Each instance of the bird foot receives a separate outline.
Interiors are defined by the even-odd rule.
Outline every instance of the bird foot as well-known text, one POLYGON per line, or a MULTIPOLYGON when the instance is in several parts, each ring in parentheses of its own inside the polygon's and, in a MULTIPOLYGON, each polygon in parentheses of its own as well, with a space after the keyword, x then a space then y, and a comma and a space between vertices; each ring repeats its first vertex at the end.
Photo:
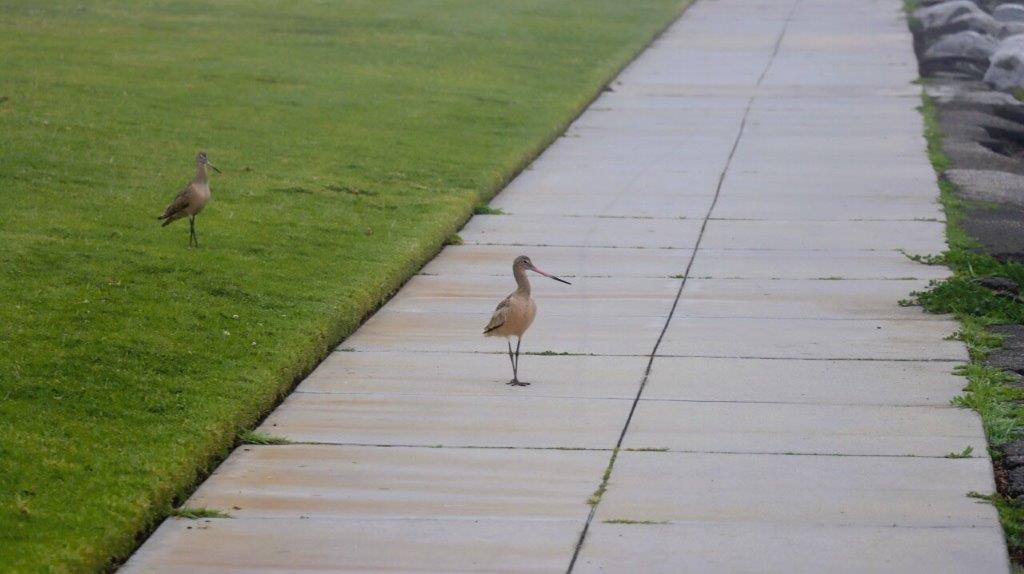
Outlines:
POLYGON ((513 386, 528 386, 531 384, 528 382, 523 382, 516 379, 514 379, 510 381, 506 384, 513 386))

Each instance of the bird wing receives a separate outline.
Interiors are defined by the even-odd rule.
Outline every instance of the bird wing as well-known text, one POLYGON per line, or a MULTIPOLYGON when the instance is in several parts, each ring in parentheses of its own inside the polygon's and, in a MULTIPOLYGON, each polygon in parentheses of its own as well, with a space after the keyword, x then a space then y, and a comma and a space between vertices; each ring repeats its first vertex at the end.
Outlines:
POLYGON ((168 205, 160 219, 168 219, 184 209, 189 205, 191 197, 192 185, 191 183, 176 195, 172 202, 168 205))
POLYGON ((510 295, 498 304, 489 322, 484 330, 485 334, 490 332, 502 326, 506 321, 509 312, 511 308, 511 302, 512 296, 510 295))

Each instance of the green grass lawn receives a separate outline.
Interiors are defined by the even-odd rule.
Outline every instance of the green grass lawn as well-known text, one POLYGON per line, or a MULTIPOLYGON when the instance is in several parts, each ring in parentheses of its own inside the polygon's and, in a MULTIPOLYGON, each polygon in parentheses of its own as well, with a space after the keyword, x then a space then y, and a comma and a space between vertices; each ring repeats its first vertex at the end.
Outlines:
POLYGON ((90 571, 122 558, 220 456, 308 370, 428 258, 474 209, 551 140, 619 68, 682 9, 683 0, 481 0, 222 1, 6 0, 0 6, 0 561, 5 571, 90 571), (155 217, 193 173, 193 156, 201 148, 224 173, 212 177, 214 199, 199 219, 200 250, 187 250, 187 221, 161 229, 155 217))

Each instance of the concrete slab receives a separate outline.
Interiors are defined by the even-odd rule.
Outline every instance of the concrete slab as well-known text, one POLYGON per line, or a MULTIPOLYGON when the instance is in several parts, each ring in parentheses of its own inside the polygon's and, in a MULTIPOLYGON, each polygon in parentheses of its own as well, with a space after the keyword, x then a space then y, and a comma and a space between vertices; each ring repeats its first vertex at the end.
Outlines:
POLYGON ((930 266, 915 262, 902 253, 894 251, 831 250, 825 251, 736 249, 701 249, 695 258, 690 276, 697 278, 734 279, 823 279, 827 280, 844 279, 940 279, 949 276, 949 269, 943 266, 930 266))
POLYGON ((607 464, 608 452, 496 449, 385 448, 318 445, 240 446, 188 501, 190 506, 223 509, 236 518, 285 518, 444 519, 449 518, 478 519, 576 520, 590 512, 587 500, 600 483, 600 478, 607 464))
POLYGON ((422 269, 422 274, 469 276, 496 275, 511 278, 513 261, 517 256, 527 254, 539 267, 555 270, 567 277, 669 277, 683 272, 691 256, 692 250, 626 249, 604 248, 492 246, 468 245, 445 247, 440 254, 422 269))
POLYGON ((833 124, 823 125, 807 121, 807 112, 800 112, 795 123, 788 112, 777 118, 753 120, 749 135, 738 148, 729 169, 739 172, 789 170, 799 169, 803 173, 821 176, 831 172, 834 176, 857 175, 864 170, 857 170, 866 163, 874 165, 895 177, 919 177, 926 182, 934 179, 934 172, 928 163, 919 159, 924 143, 920 137, 913 137, 873 141, 869 133, 862 134, 863 122, 849 133, 837 134, 833 124), (828 129, 828 134, 821 134, 822 127, 828 129), (801 121, 807 126, 798 130, 801 121), (776 122, 786 127, 775 127, 776 122), (786 129, 791 133, 779 133, 786 129))
POLYGON ((947 316, 926 313, 919 307, 901 307, 895 303, 909 297, 912 292, 923 290, 929 285, 927 280, 761 280, 709 279, 689 278, 686 283, 676 309, 676 316, 695 317, 731 317, 859 319, 948 320, 947 316))
POLYGON ((995 527, 910 528, 886 526, 798 526, 769 523, 705 522, 642 525, 609 523, 591 524, 585 545, 572 572, 643 572, 653 574, 687 572, 749 574, 816 572, 826 565, 830 573, 839 574, 928 572, 937 574, 1006 572, 1008 568, 1003 550, 1002 531, 995 527))
MULTIPOLYGON (((466 396, 349 395, 294 393, 263 422, 258 431, 300 442, 397 446, 405 445, 430 447, 569 448, 612 449, 616 443, 632 404, 629 399, 603 399, 532 397, 528 394, 543 385, 540 381, 525 389, 520 397, 466 396)), ((521 379, 530 380, 529 374, 523 376, 528 358, 524 358, 521 379)))
POLYGON ((844 86, 824 85, 803 86, 731 85, 691 85, 658 83, 638 84, 617 84, 613 82, 617 93, 634 97, 667 98, 694 98, 707 99, 714 98, 745 103, 754 97, 759 102, 775 98, 783 98, 789 100, 801 98, 813 103, 813 98, 834 98, 838 96, 849 99, 856 98, 863 100, 870 98, 919 98, 921 90, 918 86, 909 83, 904 85, 873 86, 869 85, 844 86))
POLYGON ((632 217, 636 218, 699 219, 706 215, 714 196, 709 193, 688 194, 674 193, 655 194, 645 193, 602 195, 581 192, 550 194, 539 194, 531 192, 509 193, 504 192, 490 203, 491 207, 499 209, 510 215, 543 215, 554 214, 585 217, 632 217))
POLYGON ((636 61, 620 75, 619 80, 625 84, 633 85, 660 84, 704 85, 754 85, 771 58, 771 51, 761 49, 746 51, 735 50, 718 52, 707 50, 688 52, 679 52, 668 50, 650 51, 644 59, 636 61))
MULTIPOLYGON (((499 354, 465 353, 406 353, 390 351, 386 352, 337 352, 330 354, 300 385, 295 391, 309 393, 426 395, 431 396, 523 396, 523 389, 506 385, 510 374, 508 356, 499 354)), ((611 398, 633 399, 637 394, 648 357, 550 356, 521 356, 523 374, 529 373, 534 384, 528 393, 532 396, 611 398)))
POLYGON ((786 359, 735 359, 676 357, 656 357, 642 396, 646 399, 660 399, 733 402, 830 404, 839 405, 948 406, 952 398, 961 393, 967 379, 952 374, 956 362, 790 360, 786 359))
POLYGON ((864 405, 785 404, 781 403, 662 401, 644 399, 638 404, 623 444, 625 448, 702 452, 868 455, 942 457, 971 447, 978 457, 986 457, 985 436, 977 415, 972 411, 951 407, 911 407, 864 405))
POLYGON ((610 483, 597 510, 596 521, 619 520, 727 523, 762 523, 775 525, 858 526, 939 528, 958 527, 994 527, 996 514, 993 507, 966 496, 968 491, 991 492, 994 488, 989 459, 967 459, 793 455, 669 453, 620 451, 610 483))
POLYGON ((916 254, 940 253, 945 250, 944 223, 928 221, 729 221, 715 220, 708 223, 701 245, 709 249, 820 250, 844 249, 885 250, 903 250, 916 254))
POLYGON ((946 220, 940 205, 935 199, 911 196, 861 197, 854 196, 836 197, 821 197, 793 195, 772 195, 771 200, 756 196, 736 196, 725 192, 715 207, 715 219, 739 219, 795 221, 842 221, 875 220, 895 221, 946 220))
POLYGON ((617 130, 578 129, 574 138, 572 133, 562 139, 583 142, 575 152, 580 154, 592 163, 600 162, 596 168, 592 165, 582 168, 575 162, 555 162, 551 168, 524 171, 509 185, 508 190, 514 194, 521 192, 550 195, 586 195, 598 198, 616 198, 636 194, 659 196, 675 194, 712 196, 734 139, 734 133, 726 138, 704 138, 703 145, 719 151, 714 152, 715 159, 687 168, 683 158, 686 149, 699 143, 693 137, 679 136, 664 137, 631 135, 617 130), (603 154, 611 154, 610 158, 595 158, 584 150, 592 148, 603 154), (663 169, 651 169, 660 164, 663 169))
POLYGON ((577 218, 558 216, 521 215, 475 216, 459 233, 465 243, 493 245, 613 247, 626 248, 691 248, 695 245, 703 222, 699 220, 645 219, 625 218, 577 218))
MULTIPOLYGON (((343 343, 343 348, 365 351, 407 351, 507 353, 506 343, 504 339, 483 336, 482 331, 493 310, 493 306, 488 312, 479 314, 419 313, 381 311, 374 315, 362 328, 343 343)), ((521 351, 528 353, 559 353, 613 355, 649 355, 665 322, 665 318, 639 315, 604 316, 556 316, 543 311, 544 300, 537 302, 540 309, 532 326, 523 339, 521 351)), ((522 365, 529 365, 524 358, 522 365)))
POLYGON ((968 357, 963 344, 949 338, 958 328, 954 321, 917 321, 883 320, 710 318, 673 317, 658 350, 658 355, 764 358, 899 360, 943 360, 966 361, 968 357))
POLYGON ((551 572, 564 570, 572 554, 583 521, 400 520, 307 520, 222 519, 194 521, 169 518, 120 571, 127 573, 191 574, 196 572, 219 573, 367 572, 372 571, 406 572, 551 572))
POLYGON ((788 163, 758 170, 730 171, 725 185, 729 185, 729 195, 757 197, 767 199, 777 196, 801 195, 811 197, 867 197, 882 198, 896 195, 919 198, 930 201, 935 199, 935 181, 913 173, 901 176, 887 175, 883 172, 861 173, 856 177, 839 177, 826 171, 810 172, 788 163))
MULTIPOLYGON (((634 107, 620 107, 614 100, 606 99, 592 106, 571 125, 572 129, 592 129, 621 130, 632 135, 659 132, 674 136, 720 136, 724 140, 735 135, 743 116, 743 109, 735 106, 716 109, 685 107, 662 108, 657 115, 652 114, 646 109, 634 107)), ((702 165, 691 155, 688 164, 684 158, 682 165, 702 165)), ((729 149, 722 157, 722 168, 729 149)), ((635 166, 643 166, 645 163, 636 163, 635 166)))
MULTIPOLYGON (((834 191, 836 197, 860 196, 881 199, 891 196, 902 195, 927 199, 931 197, 920 191, 935 183, 929 164, 919 164, 910 150, 919 146, 917 141, 911 146, 895 150, 887 162, 874 157, 838 159, 848 154, 843 150, 818 149, 815 153, 790 152, 774 160, 768 157, 734 163, 730 170, 736 194, 771 198, 777 195, 802 195, 818 197, 831 195, 834 191), (887 174, 884 178, 878 173, 865 175, 857 167, 866 163, 874 165, 887 174), (859 194, 856 188, 845 183, 837 183, 829 188, 828 182, 858 182, 862 190, 859 194), (844 167, 829 167, 837 161, 845 161, 844 167), (758 179, 762 181, 761 188, 752 187, 758 179), (909 188, 905 192, 899 185, 905 185, 909 188), (805 167, 801 162, 810 162, 805 167)), ((780 147, 792 145, 790 140, 803 139, 794 137, 774 138, 767 145, 780 147)), ((870 145, 870 140, 865 139, 864 145, 870 145)))
MULTIPOLYGON (((604 315, 615 316, 638 315, 662 317, 667 316, 679 290, 681 280, 674 278, 580 278, 570 287, 530 272, 533 298, 543 302, 544 314, 572 316, 604 315)), ((479 313, 485 311, 492 311, 498 302, 515 289, 514 280, 510 277, 479 276, 457 277, 447 276, 419 276, 412 278, 386 306, 387 311, 407 312, 479 313)), ((544 269, 560 275, 559 269, 544 269)))

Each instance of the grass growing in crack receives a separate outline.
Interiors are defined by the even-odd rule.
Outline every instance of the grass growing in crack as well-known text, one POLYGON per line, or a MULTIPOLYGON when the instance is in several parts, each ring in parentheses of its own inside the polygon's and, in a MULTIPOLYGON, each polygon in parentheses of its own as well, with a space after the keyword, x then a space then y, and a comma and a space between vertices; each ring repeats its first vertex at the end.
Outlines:
POLYGON ((669 524, 668 521, 635 520, 625 519, 611 519, 602 521, 603 523, 608 524, 633 525, 660 525, 669 524))
MULTIPOLYGON (((951 165, 943 149, 934 103, 925 95, 921 109, 924 120, 929 159, 939 176, 940 199, 947 217, 946 233, 949 250, 938 256, 908 256, 924 264, 945 264, 954 272, 950 278, 931 282, 926 290, 912 294, 913 299, 903 303, 918 304, 931 313, 952 313, 961 324, 955 338, 964 341, 969 351, 971 362, 957 369, 956 373, 966 377, 968 382, 963 393, 953 400, 953 404, 973 409, 979 413, 990 445, 994 448, 1020 437, 1024 428, 1024 389, 1009 386, 1011 375, 982 363, 988 354, 1001 345, 1001 337, 988 331, 988 327, 999 324, 1024 324, 1024 304, 1019 297, 996 293, 979 283, 980 277, 998 277, 1011 280, 1019 287, 1024 287, 1024 265, 1013 262, 1002 262, 976 250, 978 244, 963 230, 962 221, 968 204, 956 196, 953 184, 941 175, 951 165)), ((1019 562, 1024 553, 1024 504, 1008 499, 997 493, 988 495, 970 493, 974 497, 989 502, 997 508, 1011 555, 1019 562)), ((966 450, 961 454, 951 453, 950 457, 958 458, 971 453, 966 450)))
POLYGON ((619 448, 615 448, 612 452, 609 462, 603 474, 601 482, 593 494, 588 498, 587 503, 592 506, 597 505, 601 500, 606 490, 615 461, 619 452, 619 448))
POLYGON ((183 506, 170 510, 170 516, 194 520, 206 518, 232 518, 229 514, 219 510, 202 507, 187 507, 183 506))
POLYGON ((951 452, 947 454, 945 458, 953 459, 957 459, 972 458, 973 448, 972 446, 967 446, 963 451, 959 452, 951 452))
POLYGON ((267 434, 249 430, 239 434, 239 441, 246 444, 259 445, 283 445, 292 444, 292 441, 286 438, 267 434))
POLYGON ((481 205, 476 207, 475 207, 473 211, 475 215, 503 215, 506 213, 499 208, 495 208, 485 205, 481 205))
POLYGON ((988 441, 994 447, 1001 446, 1019 436, 1024 424, 1024 409, 1020 406, 1024 398, 1024 389, 1010 386, 1006 384, 1010 379, 1008 375, 999 369, 972 362, 956 372, 965 376, 969 381, 964 393, 955 398, 953 402, 958 406, 971 408, 977 411, 981 417, 988 441))
MULTIPOLYGON (((998 494, 986 495, 971 491, 968 496, 990 503, 997 509, 1007 542, 1012 554, 1018 557, 1024 548, 1024 502, 1008 498, 998 494)), ((1019 565, 1015 567, 1014 572, 1018 571, 1019 565)))

